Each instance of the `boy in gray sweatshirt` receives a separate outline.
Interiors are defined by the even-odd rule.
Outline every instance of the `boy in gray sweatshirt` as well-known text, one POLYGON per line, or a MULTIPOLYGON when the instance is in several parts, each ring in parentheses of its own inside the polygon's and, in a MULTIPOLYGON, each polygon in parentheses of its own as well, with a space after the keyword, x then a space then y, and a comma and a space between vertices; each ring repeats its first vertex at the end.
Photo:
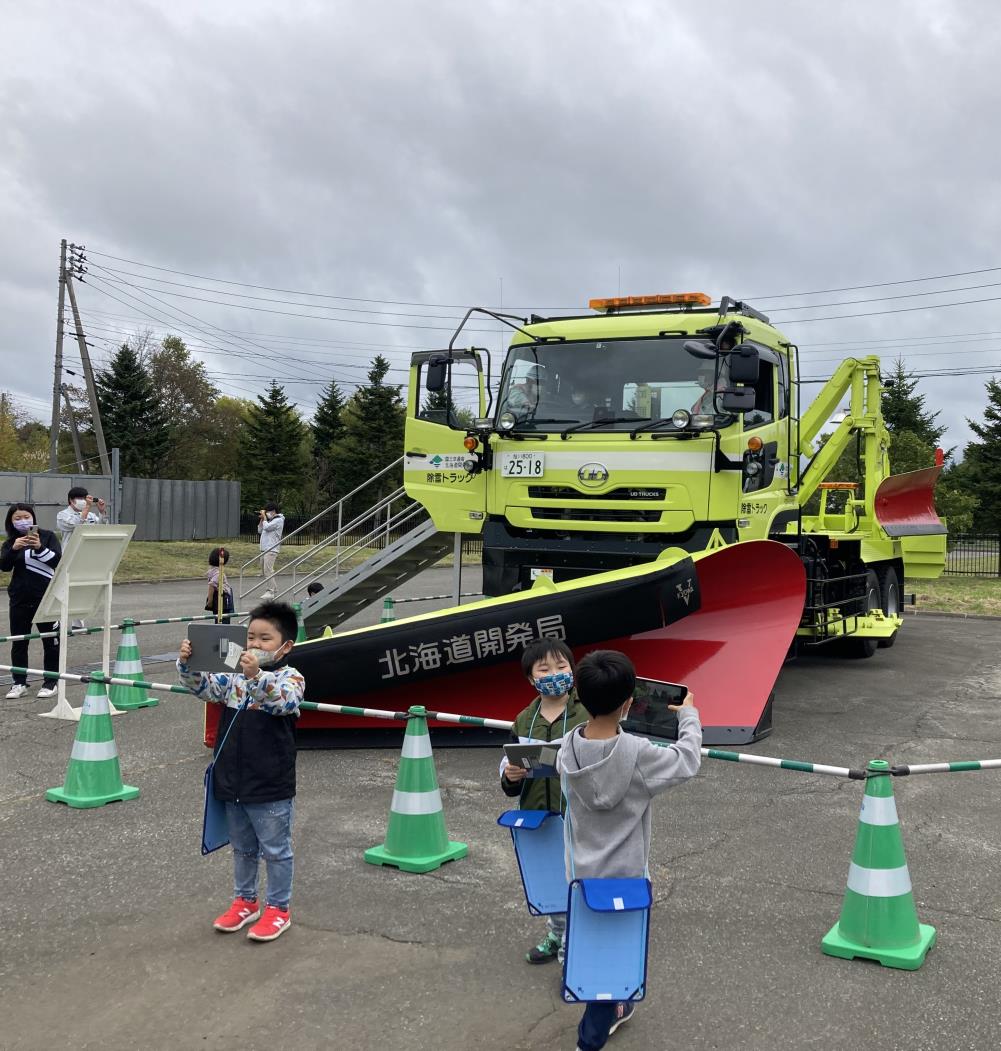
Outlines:
MULTIPOLYGON (((647 874, 651 834, 651 803, 654 796, 693 777, 700 768, 702 733, 699 715, 689 691, 682 704, 670 707, 678 713, 678 741, 662 748, 646 739, 622 732, 619 722, 626 717, 632 701, 636 678, 632 662, 620 651, 600 650, 588 654, 577 665, 576 681, 579 699, 589 714, 588 722, 566 734, 556 763, 564 778, 569 828, 566 844, 568 878, 641 878, 647 874)), ((578 1029, 578 1051, 599 1051, 612 1033, 632 1015, 633 1003, 588 1002, 578 1029)))

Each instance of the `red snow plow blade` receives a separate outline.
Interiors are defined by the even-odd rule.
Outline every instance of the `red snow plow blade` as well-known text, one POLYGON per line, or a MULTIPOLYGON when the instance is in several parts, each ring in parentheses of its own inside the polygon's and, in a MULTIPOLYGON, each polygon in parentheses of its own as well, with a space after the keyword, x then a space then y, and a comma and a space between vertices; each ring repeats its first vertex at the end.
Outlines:
POLYGON ((888 536, 893 537, 939 534, 945 534, 948 530, 939 518, 934 506, 934 488, 942 469, 941 465, 889 477, 880 482, 873 501, 876 520, 888 536))
POLYGON ((803 614, 805 595, 805 572, 798 556, 790 548, 773 541, 751 541, 695 556, 702 602, 698 612, 665 628, 632 637, 609 640, 608 648, 620 649, 631 657, 640 676, 685 684, 691 690, 700 713, 705 744, 746 744, 771 732, 771 704, 774 685, 803 614))
MULTIPOLYGON (((805 575, 800 559, 788 548, 776 542, 757 541, 625 569, 449 609, 297 645, 289 661, 305 675, 307 701, 397 711, 421 704, 430 710, 511 721, 533 696, 520 670, 518 655, 526 635, 550 634, 566 638, 578 659, 593 649, 618 648, 633 658, 640 676, 688 684, 700 710, 707 743, 745 744, 771 731, 771 692, 804 609, 805 575)), ((351 746, 358 730, 379 731, 398 744, 399 729, 376 720, 308 711, 299 720, 300 730, 328 730, 323 744, 351 746)), ((213 705, 208 705, 205 742, 214 743, 217 714, 213 705)), ((469 730, 469 738, 482 740, 482 731, 469 730)), ((468 732, 448 727, 453 735, 468 732)))

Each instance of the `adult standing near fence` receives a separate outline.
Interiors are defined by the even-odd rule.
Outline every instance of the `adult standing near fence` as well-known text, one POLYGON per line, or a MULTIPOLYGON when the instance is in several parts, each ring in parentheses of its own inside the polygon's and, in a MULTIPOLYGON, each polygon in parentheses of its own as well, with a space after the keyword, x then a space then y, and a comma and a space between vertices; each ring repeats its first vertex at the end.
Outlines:
MULTIPOLYGON (((62 545, 67 544, 76 528, 83 524, 107 524, 106 502, 102 498, 92 496, 85 487, 76 486, 69 490, 67 496, 67 507, 63 508, 57 515, 56 523, 59 530, 62 545)), ((71 626, 75 629, 83 628, 85 624, 83 620, 73 620, 71 626)))
MULTIPOLYGON (((54 532, 38 528, 33 505, 18 502, 9 507, 5 520, 6 539, 0 550, 0 571, 12 573, 8 588, 10 632, 15 635, 30 633, 38 607, 61 557, 61 545, 54 532)), ((59 672, 59 645, 57 637, 43 638, 44 670, 59 672)), ((28 667, 29 640, 19 640, 11 644, 11 664, 16 667, 28 667)), ((7 699, 18 699, 28 691, 25 674, 14 672, 12 689, 6 694, 7 699)), ((37 696, 46 699, 58 693, 55 685, 44 682, 37 696)), ((40 623, 36 626, 42 632, 54 631, 53 623, 40 623)))
POLYGON ((277 503, 269 502, 259 513, 258 533, 260 534, 261 560, 261 574, 266 580, 266 588, 262 594, 263 598, 273 597, 276 588, 274 569, 280 546, 285 520, 277 503))

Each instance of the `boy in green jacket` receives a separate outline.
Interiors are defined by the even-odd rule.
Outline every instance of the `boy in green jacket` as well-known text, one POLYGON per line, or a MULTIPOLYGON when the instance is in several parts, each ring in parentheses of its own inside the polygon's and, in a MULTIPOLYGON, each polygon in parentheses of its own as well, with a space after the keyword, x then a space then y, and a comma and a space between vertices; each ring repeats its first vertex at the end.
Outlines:
MULTIPOLYGON (((565 642, 552 638, 542 638, 527 644, 521 656, 521 670, 537 692, 537 696, 515 719, 512 729, 512 743, 541 743, 558 742, 573 729, 587 721, 588 713, 578 701, 574 692, 574 660, 572 652, 565 642)), ((501 763, 501 786, 506 795, 519 797, 519 809, 546 810, 560 814, 564 808, 559 778, 527 778, 525 769, 508 763, 505 757, 501 763)), ((547 916, 547 933, 540 943, 532 947, 525 956, 528 963, 538 964, 558 959, 562 962, 566 920, 565 912, 547 916)))

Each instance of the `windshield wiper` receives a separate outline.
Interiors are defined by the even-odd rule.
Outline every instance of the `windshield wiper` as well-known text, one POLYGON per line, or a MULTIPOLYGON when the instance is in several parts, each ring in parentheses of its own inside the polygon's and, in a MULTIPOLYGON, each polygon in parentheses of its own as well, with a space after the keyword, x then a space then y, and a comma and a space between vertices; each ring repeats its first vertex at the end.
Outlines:
POLYGON ((567 440, 569 434, 589 429, 613 424, 622 422, 651 421, 651 417, 623 416, 619 416, 606 419, 588 421, 580 423, 561 432, 560 436, 562 440, 567 440))
POLYGON ((641 432, 657 430, 668 425, 673 425, 673 421, 669 418, 663 418, 656 421, 644 423, 633 429, 629 433, 631 439, 635 439, 637 434, 641 432))
POLYGON ((532 424, 537 423, 571 423, 576 421, 572 418, 530 418, 521 422, 532 424))

